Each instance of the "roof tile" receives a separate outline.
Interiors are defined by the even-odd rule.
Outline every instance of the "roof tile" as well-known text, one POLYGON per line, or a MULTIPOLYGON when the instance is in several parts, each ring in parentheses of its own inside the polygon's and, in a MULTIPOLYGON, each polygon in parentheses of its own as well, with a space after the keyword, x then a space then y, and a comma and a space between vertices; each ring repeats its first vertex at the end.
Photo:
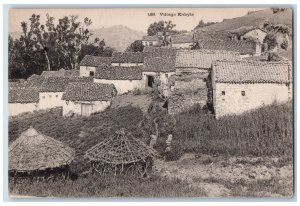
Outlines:
POLYGON ((112 84, 106 84, 87 82, 74 82, 69 84, 65 92, 62 97, 63 100, 80 101, 109 101, 115 96, 117 91, 116 90, 115 86, 112 84))
POLYGON ((274 62, 245 61, 216 61, 213 65, 213 69, 215 76, 215 81, 221 83, 287 83, 291 81, 290 70, 290 66, 288 63, 274 62))
POLYGON ((230 52, 221 50, 187 50, 183 51, 177 51, 176 60, 176 67, 183 68, 183 67, 202 68, 207 68, 207 69, 211 68, 212 62, 218 60, 233 60, 240 59, 239 54, 234 52, 230 52))

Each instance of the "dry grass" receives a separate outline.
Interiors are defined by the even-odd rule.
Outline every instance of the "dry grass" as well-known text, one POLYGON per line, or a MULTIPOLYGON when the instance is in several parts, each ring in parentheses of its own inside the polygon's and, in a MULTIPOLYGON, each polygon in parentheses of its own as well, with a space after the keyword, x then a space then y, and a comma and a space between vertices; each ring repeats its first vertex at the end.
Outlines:
POLYGON ((127 176, 123 177, 107 176, 103 177, 99 176, 90 176, 86 178, 81 177, 75 181, 69 180, 61 180, 49 182, 29 182, 25 180, 14 185, 10 181, 9 188, 10 186, 11 195, 18 195, 46 197, 113 197, 141 197, 139 198, 148 197, 154 197, 158 198, 163 197, 205 197, 205 194, 202 189, 189 187, 189 184, 178 179, 171 180, 157 176, 153 176, 147 179, 141 179, 127 176))

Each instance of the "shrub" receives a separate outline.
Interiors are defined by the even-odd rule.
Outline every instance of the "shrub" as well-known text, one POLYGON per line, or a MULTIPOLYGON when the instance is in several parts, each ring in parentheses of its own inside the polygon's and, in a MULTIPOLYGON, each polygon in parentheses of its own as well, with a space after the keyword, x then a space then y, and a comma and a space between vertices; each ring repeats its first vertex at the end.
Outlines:
POLYGON ((281 44, 281 48, 285 50, 287 50, 288 46, 288 40, 284 39, 282 43, 281 44))
POLYGON ((143 92, 139 89, 136 88, 132 91, 133 95, 141 95, 142 93, 143 92))

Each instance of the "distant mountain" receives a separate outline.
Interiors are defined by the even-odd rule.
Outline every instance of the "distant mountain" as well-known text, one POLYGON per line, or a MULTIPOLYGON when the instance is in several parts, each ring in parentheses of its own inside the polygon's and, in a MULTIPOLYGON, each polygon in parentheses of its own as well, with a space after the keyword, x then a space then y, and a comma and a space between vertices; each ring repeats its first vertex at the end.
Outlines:
POLYGON ((108 46, 109 46, 114 48, 119 51, 124 51, 130 44, 136 40, 141 40, 142 36, 146 35, 145 33, 137 31, 121 25, 117 26, 115 26, 104 28, 96 29, 91 31, 93 34, 90 38, 91 43, 97 36, 100 40, 104 39, 107 47, 108 46))
MULTIPOLYGON (((100 40, 104 39, 107 47, 108 46, 115 48, 118 51, 124 51, 130 44, 136 40, 141 40, 142 36, 146 35, 145 33, 137 31, 121 25, 117 25, 119 26, 115 26, 104 28, 102 28, 91 30, 92 35, 89 40, 92 43, 97 36, 100 40)), ((21 36, 22 32, 10 32, 10 34, 13 39, 17 39, 21 36)))
POLYGON ((227 19, 222 22, 221 22, 208 26, 197 29, 196 31, 219 32, 224 32, 240 28, 240 27, 247 26, 262 27, 263 23, 267 21, 273 24, 284 24, 290 28, 292 28, 292 10, 290 9, 280 12, 274 14, 272 10, 271 9, 267 9, 265 10, 260 10, 241 17, 237 17, 232 19, 227 19))

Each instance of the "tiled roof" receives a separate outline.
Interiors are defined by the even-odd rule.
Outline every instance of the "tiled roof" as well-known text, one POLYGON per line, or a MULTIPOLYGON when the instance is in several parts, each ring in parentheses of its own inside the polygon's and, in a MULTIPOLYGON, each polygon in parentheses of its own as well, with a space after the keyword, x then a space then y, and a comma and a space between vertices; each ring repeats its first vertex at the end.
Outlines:
POLYGON ((53 71, 43 71, 41 75, 41 76, 46 77, 64 77, 75 76, 79 76, 79 70, 75 70, 75 69, 70 70, 60 69, 61 70, 53 71))
POLYGON ((74 83, 70 83, 62 97, 63 100, 80 101, 110 101, 116 94, 116 90, 114 85, 112 84, 108 84, 80 82, 76 82, 74 83))
POLYGON ((171 38, 172 43, 192 43, 194 42, 194 38, 193 34, 181 34, 177 35, 172 35, 171 38))
POLYGON ((95 56, 87 55, 81 60, 80 65, 81 66, 99 66, 103 64, 111 64, 111 57, 105 57, 95 56))
POLYGON ((19 88, 23 88, 27 87, 27 82, 8 82, 8 85, 9 89, 19 88))
POLYGON ((141 66, 125 67, 117 66, 111 67, 113 66, 105 67, 97 67, 95 78, 101 79, 114 80, 140 80, 142 79, 142 75, 143 67, 141 66))
POLYGON ((157 37, 159 36, 143 36, 142 41, 158 41, 161 40, 157 37))
POLYGON ((45 79, 45 80, 41 86, 40 92, 61 92, 65 91, 66 88, 69 83, 69 78, 59 77, 49 77, 45 79))
POLYGON ((233 60, 240 59, 239 54, 234 52, 230 52, 221 50, 187 50, 183 51, 177 51, 176 60, 176 67, 183 68, 183 67, 202 68, 207 68, 207 69, 211 68, 212 62, 218 60, 233 60))
POLYGON ((71 77, 69 78, 69 82, 93 82, 93 77, 79 77, 75 76, 77 77, 71 77))
POLYGON ((240 35, 241 36, 253 30, 257 30, 256 29, 263 31, 264 32, 266 32, 261 29, 257 27, 249 26, 242 26, 242 27, 229 31, 229 33, 234 34, 240 35))
POLYGON ((27 79, 27 84, 26 82, 27 87, 41 87, 42 83, 44 82, 45 78, 44 76, 36 75, 35 74, 31 76, 27 79))
POLYGON ((199 46, 201 49, 216 50, 225 50, 229 51, 238 52, 241 54, 255 54, 256 50, 256 44, 255 42, 247 41, 236 41, 230 40, 212 39, 206 39, 202 40, 199 40, 198 42, 199 46))
POLYGON ((289 63, 271 62, 247 61, 216 61, 213 65, 213 69, 215 77, 215 82, 226 83, 286 83, 290 82, 290 74, 291 72, 289 63))
POLYGON ((211 32, 205 33, 207 32, 199 32, 195 33, 195 35, 196 40, 197 39, 200 49, 215 50, 224 50, 229 51, 238 52, 241 54, 255 54, 256 50, 256 42, 254 41, 249 40, 237 41, 231 40, 228 34, 229 33, 223 33, 211 32))
POLYGON ((175 56, 166 56, 164 57, 145 57, 145 60, 144 71, 153 72, 175 72, 175 56))
POLYGON ((140 52, 113 52, 112 57, 111 63, 143 63, 144 61, 144 53, 140 52))
POLYGON ((170 47, 157 47, 145 46, 143 52, 145 53, 145 57, 159 57, 172 56, 176 56, 176 48, 170 47))
POLYGON ((9 98, 8 102, 11 103, 35 103, 39 102, 39 90, 35 88, 14 88, 9 90, 9 98))

